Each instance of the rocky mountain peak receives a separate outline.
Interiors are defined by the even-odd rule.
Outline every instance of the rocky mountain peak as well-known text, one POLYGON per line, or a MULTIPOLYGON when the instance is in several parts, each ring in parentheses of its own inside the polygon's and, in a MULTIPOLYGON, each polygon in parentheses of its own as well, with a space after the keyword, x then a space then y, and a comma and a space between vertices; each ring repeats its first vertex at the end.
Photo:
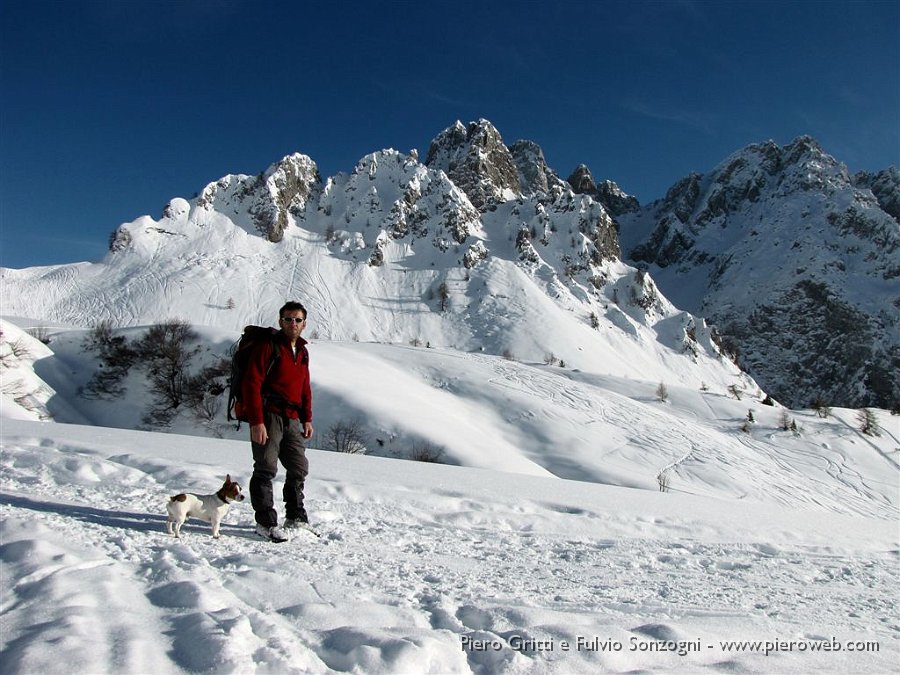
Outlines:
MULTIPOLYGON (((663 198, 643 208, 612 181, 597 181, 587 165, 579 165, 564 182, 548 166, 540 145, 523 139, 507 147, 493 124, 483 119, 464 125, 457 121, 434 138, 424 165, 416 155, 387 150, 365 156, 350 174, 337 174, 321 187, 314 162, 304 155, 290 155, 257 176, 227 176, 209 185, 195 201, 171 200, 160 223, 147 217, 119 227, 111 242, 111 260, 121 265, 168 245, 173 256, 203 266, 229 248, 198 255, 191 240, 199 227, 234 225, 227 235, 255 247, 260 231, 270 242, 285 239, 284 255, 311 242, 324 242, 328 260, 342 266, 368 265, 370 277, 392 279, 398 268, 404 276, 389 282, 395 296, 411 269, 423 273, 415 292, 427 300, 438 290, 440 274, 461 284, 480 283, 508 264, 544 285, 548 296, 588 313, 615 315, 623 298, 642 311, 655 307, 650 286, 633 291, 615 285, 626 267, 620 259, 620 238, 626 254, 649 272, 660 290, 682 308, 715 321, 732 354, 781 402, 804 407, 816 396, 836 406, 891 405, 900 398, 898 294, 900 235, 900 175, 895 168, 853 177, 810 136, 801 136, 783 147, 770 140, 739 149, 707 173, 691 173, 671 187, 663 198)), ((342 315, 333 319, 336 336, 346 329, 342 315)))
POLYGON ((590 170, 584 163, 577 167, 567 179, 567 181, 576 194, 592 194, 596 192, 596 185, 590 170))
POLYGON ((900 249, 900 231, 895 213, 900 202, 900 179, 895 170, 850 178, 845 165, 826 153, 815 139, 803 135, 782 148, 771 141, 749 146, 731 155, 708 174, 693 173, 672 186, 664 199, 623 220, 629 258, 648 263, 661 288, 681 306, 709 317, 719 325, 726 340, 741 351, 741 363, 778 399, 792 406, 806 406, 814 397, 848 407, 875 405, 887 407, 900 396, 900 346, 896 342, 897 312, 886 309, 895 302, 900 269, 895 252, 900 249), (866 292, 859 292, 860 279, 865 279, 866 292))
POLYGON ((792 164, 811 159, 820 160, 826 157, 830 158, 815 138, 808 135, 803 135, 798 137, 784 147, 783 151, 784 161, 785 164, 792 164))
POLYGON ((666 212, 671 213, 682 222, 687 222, 697 206, 701 193, 701 184, 703 180, 703 174, 692 172, 669 188, 663 200, 654 204, 657 208, 658 213, 666 212))
POLYGON ((566 187, 553 170, 547 164, 542 149, 538 144, 528 140, 519 140, 512 144, 509 149, 518 173, 520 189, 523 196, 527 197, 545 195, 555 198, 566 187))
POLYGON ((614 217, 639 210, 640 204, 636 198, 624 192, 615 182, 608 180, 596 183, 590 170, 585 164, 581 164, 568 177, 567 182, 576 194, 586 194, 599 201, 610 214, 614 217))
POLYGON ((229 175, 207 185, 197 199, 197 206, 209 212, 246 210, 253 227, 270 241, 281 242, 291 217, 301 218, 307 204, 320 187, 321 181, 316 163, 306 155, 295 153, 283 158, 255 176, 239 175, 229 175))
POLYGON ((456 185, 462 189, 476 208, 483 210, 495 203, 518 195, 521 190, 516 165, 498 130, 488 120, 480 119, 465 127, 459 121, 439 134, 431 143, 425 164, 430 168, 444 171, 456 185))
POLYGON ((271 165, 262 175, 261 191, 268 195, 269 199, 263 200, 260 208, 250 211, 260 230, 265 231, 269 240, 275 242, 281 240, 288 223, 288 215, 298 216, 302 214, 310 198, 319 186, 321 181, 316 163, 306 155, 294 153, 271 165))
POLYGON ((871 190, 881 209, 893 217, 900 224, 900 171, 895 167, 891 167, 876 173, 860 172, 854 175, 851 180, 855 186, 861 189, 871 190))

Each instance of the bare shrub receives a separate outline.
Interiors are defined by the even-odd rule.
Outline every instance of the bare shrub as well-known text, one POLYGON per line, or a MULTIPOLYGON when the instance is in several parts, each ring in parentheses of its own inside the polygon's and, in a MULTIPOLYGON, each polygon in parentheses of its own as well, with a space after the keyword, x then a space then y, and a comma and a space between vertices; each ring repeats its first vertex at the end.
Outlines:
POLYGON ((660 382, 656 390, 656 396, 659 401, 663 402, 667 401, 668 397, 668 391, 667 387, 664 382, 660 382))
POLYGON ((172 320, 153 325, 138 343, 137 350, 147 371, 150 390, 153 396, 152 406, 143 417, 143 423, 167 426, 180 407, 191 396, 190 391, 196 380, 189 375, 189 364, 199 347, 190 348, 189 343, 197 338, 197 334, 187 322, 179 320, 172 320))
POLYGON ((792 421, 787 411, 786 410, 782 410, 779 427, 781 429, 784 431, 788 431, 791 429, 791 425, 792 421))
POLYGON ((0 384, 0 393, 18 402, 20 398, 28 396, 29 392, 25 382, 23 379, 19 378, 11 380, 6 377, 0 384))
POLYGON ((660 492, 668 492, 670 488, 671 482, 671 475, 668 470, 664 470, 658 473, 656 477, 660 492))
POLYGON ((185 404, 192 408, 201 408, 205 406, 204 399, 209 397, 217 398, 228 389, 228 380, 231 374, 231 363, 228 359, 219 357, 214 363, 203 368, 200 373, 195 376, 191 377, 185 392, 185 404))
POLYGON ((218 438, 224 437, 217 421, 222 414, 223 401, 221 397, 207 393, 205 393, 190 406, 191 412, 195 420, 207 430, 212 435, 218 438))
POLYGON ((50 344, 49 329, 45 326, 37 326, 32 328, 27 331, 30 335, 44 344, 50 344))
POLYGON ((205 394, 196 401, 195 405, 191 406, 197 420, 206 423, 215 421, 221 414, 222 403, 220 397, 209 394, 205 394))
POLYGON ((408 459, 415 461, 430 463, 441 463, 446 451, 442 447, 434 445, 429 442, 424 442, 415 445, 411 448, 408 454, 408 459))
POLYGON ((367 450, 365 445, 366 437, 362 420, 356 417, 349 420, 336 422, 329 428, 325 440, 325 449, 337 452, 351 454, 366 454, 367 450))
POLYGON ((817 416, 824 419, 830 416, 831 410, 822 397, 816 397, 811 403, 811 408, 816 412, 817 416))
POLYGON ((82 343, 82 349, 97 354, 99 362, 99 368, 81 391, 81 395, 87 398, 109 399, 121 396, 125 390, 123 379, 136 360, 137 354, 125 337, 115 335, 111 321, 106 320, 100 322, 89 331, 82 343))
POLYGON ((791 418, 787 411, 783 410, 781 415, 779 428, 784 431, 790 431, 797 434, 801 431, 797 424, 795 419, 791 418))
POLYGON ((13 357, 18 360, 32 357, 32 353, 27 343, 22 337, 9 344, 10 353, 13 357))

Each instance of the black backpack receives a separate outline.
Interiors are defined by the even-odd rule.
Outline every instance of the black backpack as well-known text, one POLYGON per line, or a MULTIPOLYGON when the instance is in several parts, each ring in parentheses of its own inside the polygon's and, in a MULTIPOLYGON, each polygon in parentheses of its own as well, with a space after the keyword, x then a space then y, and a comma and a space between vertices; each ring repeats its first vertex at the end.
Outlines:
POLYGON ((274 328, 249 325, 244 328, 242 336, 232 348, 231 367, 231 375, 229 385, 227 412, 227 420, 239 422, 235 428, 239 429, 241 421, 247 422, 241 401, 242 393, 242 382, 250 355, 254 347, 264 341, 270 341, 272 345, 272 356, 266 371, 267 376, 280 357, 280 350, 276 342, 278 330, 274 328))

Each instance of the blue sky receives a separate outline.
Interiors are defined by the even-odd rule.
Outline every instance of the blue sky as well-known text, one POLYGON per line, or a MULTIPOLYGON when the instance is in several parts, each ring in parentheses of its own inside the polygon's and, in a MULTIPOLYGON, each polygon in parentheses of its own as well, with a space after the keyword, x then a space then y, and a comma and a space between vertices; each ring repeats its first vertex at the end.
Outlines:
POLYGON ((900 2, 704 2, 687 0, 650 2, 473 2, 411 1, 306 3, 241 0, 58 0, 0 1, 0 266, 17 267, 101 259, 113 229, 146 213, 157 218, 171 197, 191 197, 208 183, 230 173, 256 174, 291 151, 307 154, 317 162, 323 177, 350 170, 363 155, 385 148, 426 153, 431 139, 456 120, 490 119, 508 144, 524 138, 540 144, 551 167, 564 178, 581 162, 599 179, 611 179, 644 203, 663 195, 674 182, 692 171, 706 172, 742 146, 771 139, 782 144, 808 133, 853 171, 900 165, 900 2))

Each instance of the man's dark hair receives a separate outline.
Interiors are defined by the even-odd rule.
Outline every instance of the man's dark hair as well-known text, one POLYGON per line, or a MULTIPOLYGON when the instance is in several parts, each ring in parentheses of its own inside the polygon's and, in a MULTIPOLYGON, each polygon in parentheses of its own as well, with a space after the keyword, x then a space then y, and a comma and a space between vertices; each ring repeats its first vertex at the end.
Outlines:
POLYGON ((279 311, 279 319, 283 318, 285 312, 290 311, 302 311, 304 318, 307 318, 307 310, 301 303, 293 301, 288 301, 279 311))

